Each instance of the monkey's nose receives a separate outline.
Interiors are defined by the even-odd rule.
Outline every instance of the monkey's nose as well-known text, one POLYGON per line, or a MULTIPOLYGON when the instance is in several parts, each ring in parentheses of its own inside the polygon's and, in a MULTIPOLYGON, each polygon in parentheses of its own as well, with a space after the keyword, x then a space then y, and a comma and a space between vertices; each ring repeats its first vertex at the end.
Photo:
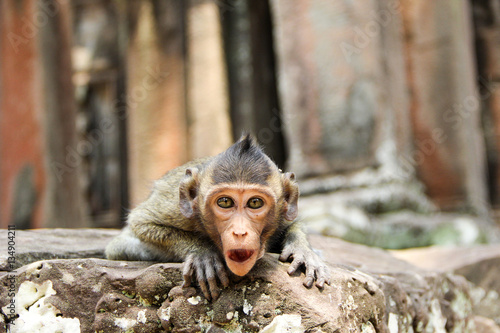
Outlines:
POLYGON ((237 237, 244 237, 248 234, 247 231, 241 230, 242 231, 237 230, 233 230, 233 235, 235 235, 237 237))

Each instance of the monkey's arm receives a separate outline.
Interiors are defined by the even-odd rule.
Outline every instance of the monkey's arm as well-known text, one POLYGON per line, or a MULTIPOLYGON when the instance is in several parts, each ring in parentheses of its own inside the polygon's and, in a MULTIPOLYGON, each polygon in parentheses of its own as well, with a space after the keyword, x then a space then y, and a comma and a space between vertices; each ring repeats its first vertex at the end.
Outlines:
POLYGON ((145 243, 154 245, 155 252, 160 252, 159 255, 171 260, 184 261, 184 266, 183 273, 184 281, 183 288, 191 285, 194 274, 202 291, 207 299, 216 299, 220 294, 216 279, 218 278, 224 287, 229 286, 229 281, 225 267, 217 249, 213 243, 204 237, 199 237, 193 232, 188 231, 150 221, 138 220, 129 220, 129 224, 130 228, 137 238, 145 243))
POLYGON ((323 261, 312 249, 307 239, 305 234, 297 222, 293 222, 287 229, 284 237, 283 248, 280 258, 281 261, 288 261, 291 257, 292 261, 288 270, 288 274, 292 274, 303 265, 305 266, 305 279, 303 283, 307 288, 310 288, 315 280, 317 288, 323 288, 325 283, 329 285, 331 281, 329 268, 327 266, 323 261))

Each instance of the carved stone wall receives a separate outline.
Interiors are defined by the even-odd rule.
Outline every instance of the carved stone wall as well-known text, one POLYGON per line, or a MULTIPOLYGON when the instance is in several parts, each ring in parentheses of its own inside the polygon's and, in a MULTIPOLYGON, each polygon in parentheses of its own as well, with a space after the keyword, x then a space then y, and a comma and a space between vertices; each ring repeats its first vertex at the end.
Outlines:
POLYGON ((485 149, 480 119, 480 97, 477 90, 472 31, 471 8, 466 0, 455 3, 417 3, 410 1, 372 1, 361 4, 340 0, 328 3, 311 0, 294 2, 275 0, 273 4, 279 68, 279 84, 289 151, 289 168, 297 172, 305 184, 318 177, 325 191, 339 189, 339 175, 345 175, 344 187, 359 186, 352 181, 352 174, 361 174, 369 168, 380 182, 420 180, 425 186, 427 195, 442 209, 460 209, 465 207, 484 216, 488 215, 485 166, 485 149))

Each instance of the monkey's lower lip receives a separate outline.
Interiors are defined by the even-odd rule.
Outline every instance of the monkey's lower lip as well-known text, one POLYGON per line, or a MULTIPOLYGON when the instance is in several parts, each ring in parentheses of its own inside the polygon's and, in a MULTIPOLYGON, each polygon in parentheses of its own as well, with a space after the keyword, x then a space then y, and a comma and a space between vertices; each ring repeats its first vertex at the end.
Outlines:
POLYGON ((242 249, 234 249, 236 250, 232 250, 228 251, 228 255, 229 259, 236 262, 241 263, 247 260, 253 255, 255 251, 254 250, 242 249))

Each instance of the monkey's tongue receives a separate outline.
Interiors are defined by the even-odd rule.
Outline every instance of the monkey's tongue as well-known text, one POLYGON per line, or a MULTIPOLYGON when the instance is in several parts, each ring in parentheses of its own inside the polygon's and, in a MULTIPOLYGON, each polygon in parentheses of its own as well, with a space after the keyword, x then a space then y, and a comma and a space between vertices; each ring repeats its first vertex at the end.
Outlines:
POLYGON ((243 262, 247 260, 252 256, 254 252, 253 250, 241 249, 236 249, 234 250, 230 250, 228 256, 231 260, 239 263, 243 262))

